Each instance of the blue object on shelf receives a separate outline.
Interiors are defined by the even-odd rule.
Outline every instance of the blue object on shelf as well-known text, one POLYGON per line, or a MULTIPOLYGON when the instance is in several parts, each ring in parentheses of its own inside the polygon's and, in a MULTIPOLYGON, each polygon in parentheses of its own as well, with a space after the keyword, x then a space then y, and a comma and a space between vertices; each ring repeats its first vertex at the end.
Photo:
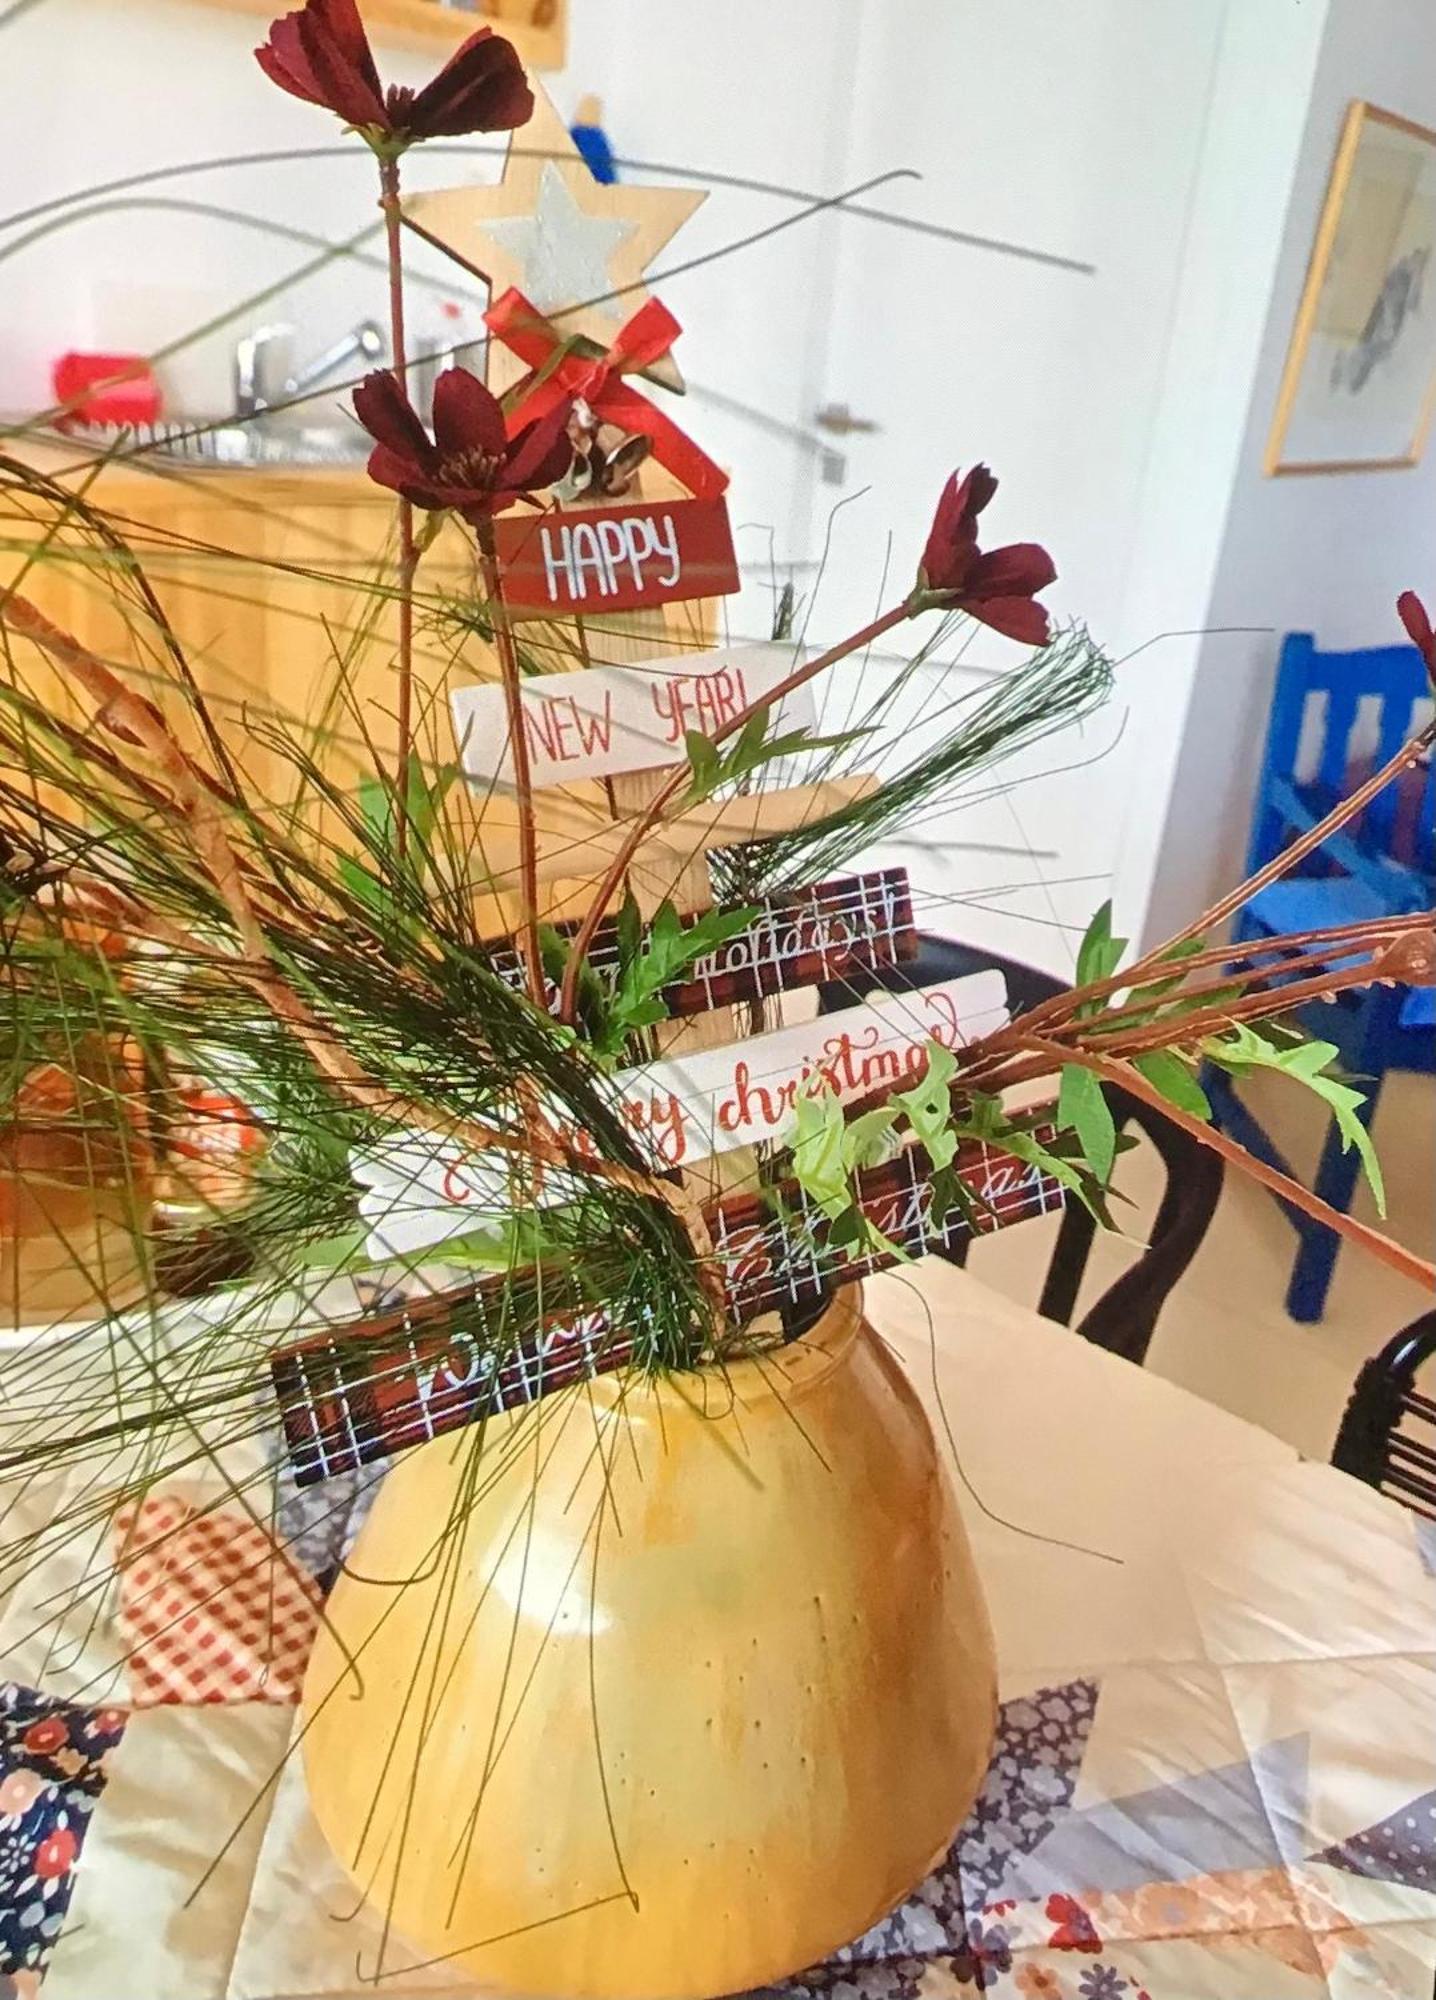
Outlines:
MULTIPOLYGON (((1352 739, 1362 707, 1375 710, 1374 771, 1391 758, 1412 733, 1418 704, 1430 699, 1422 658, 1411 645, 1342 652, 1320 652, 1310 634, 1294 633, 1282 645, 1248 856, 1248 874, 1255 873, 1320 820, 1360 779, 1352 776, 1352 739), (1299 761, 1314 701, 1321 711, 1312 775, 1301 775, 1299 761)), ((1242 912, 1235 935, 1260 960, 1260 940, 1280 934, 1428 911, 1436 897, 1436 777, 1428 768, 1387 789, 1287 877, 1259 892, 1242 912)), ((1388 1070, 1436 1070, 1436 995, 1431 990, 1372 985, 1296 1011, 1308 1033, 1337 1045, 1342 1067, 1367 1089, 1362 1121, 1369 1125, 1388 1070)), ((1313 1323, 1322 1317, 1339 1246, 1336 1232, 1282 1203, 1299 1241, 1285 1303, 1294 1320, 1313 1323)), ((1224 1073, 1210 1066, 1203 1079, 1217 1122, 1261 1159, 1289 1174, 1293 1171, 1224 1073)), ((1343 1214, 1350 1208, 1360 1166, 1355 1148, 1344 1149, 1334 1122, 1327 1134, 1314 1184, 1315 1193, 1343 1214)))
POLYGON ((602 184, 612 184, 618 180, 613 151, 604 128, 598 123, 575 122, 570 129, 570 134, 580 154, 596 181, 602 184))

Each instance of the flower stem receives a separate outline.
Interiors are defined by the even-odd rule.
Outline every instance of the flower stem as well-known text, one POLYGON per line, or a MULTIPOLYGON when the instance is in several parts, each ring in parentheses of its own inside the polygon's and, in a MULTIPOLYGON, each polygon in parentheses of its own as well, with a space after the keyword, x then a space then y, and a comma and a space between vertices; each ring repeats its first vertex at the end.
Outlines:
POLYGON ((519 824, 521 900, 519 934, 526 965, 530 997, 539 1008, 547 1009, 546 989, 537 925, 538 879, 533 790, 522 706, 520 670, 496 555, 492 521, 485 521, 476 527, 481 573, 493 620, 493 627, 503 685, 519 824))
MULTIPOLYGON (((402 862, 407 849, 409 825, 409 769, 412 745, 414 581, 418 560, 412 504, 401 498, 397 514, 399 542, 398 605, 397 772, 394 819, 397 855, 402 862)), ((381 206, 385 222, 390 318, 391 367, 401 389, 407 394, 407 357, 403 279, 399 157, 386 154, 380 157, 381 206)))
MULTIPOLYGON (((579 973, 595 933, 644 838, 691 779, 687 766, 680 767, 632 823, 629 832, 604 877, 572 943, 564 974, 559 1019, 571 1026, 575 1023, 579 973)), ((853 653, 861 650, 912 614, 913 605, 906 600, 795 671, 762 699, 736 714, 710 738, 716 744, 739 732, 758 710, 774 707, 788 694, 853 653)))

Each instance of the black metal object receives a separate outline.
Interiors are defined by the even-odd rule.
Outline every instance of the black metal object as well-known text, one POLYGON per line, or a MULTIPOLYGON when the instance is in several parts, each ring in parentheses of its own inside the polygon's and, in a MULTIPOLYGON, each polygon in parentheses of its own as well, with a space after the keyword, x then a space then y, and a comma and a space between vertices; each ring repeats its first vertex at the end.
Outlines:
POLYGON ((1436 1355, 1436 1313, 1435 1309, 1412 1322, 1363 1365, 1346 1408, 1333 1450, 1332 1462, 1338 1468, 1375 1487, 1424 1517, 1436 1520, 1436 1382, 1428 1394, 1417 1387, 1418 1372, 1436 1355))
MULTIPOLYGON (((1145 1251, 1079 1320, 1075 1329, 1089 1340, 1140 1365, 1144 1361, 1163 1305, 1194 1257, 1215 1212, 1223 1182, 1223 1163, 1214 1152, 1117 1087, 1102 1085, 1119 1131, 1138 1128, 1158 1152, 1166 1171, 1166 1185, 1145 1251)), ((904 992, 990 968, 1005 973, 1013 1013, 1025 1011, 1064 990, 1061 982, 1029 966, 922 931, 915 959, 819 987, 821 1012, 833 1012, 874 991, 904 992)), ((1038 1307, 1043 1316, 1071 1326, 1095 1233, 1095 1219, 1079 1201, 1068 1200, 1038 1307)), ((967 1244, 942 1253, 955 1264, 966 1263, 967 1244)))

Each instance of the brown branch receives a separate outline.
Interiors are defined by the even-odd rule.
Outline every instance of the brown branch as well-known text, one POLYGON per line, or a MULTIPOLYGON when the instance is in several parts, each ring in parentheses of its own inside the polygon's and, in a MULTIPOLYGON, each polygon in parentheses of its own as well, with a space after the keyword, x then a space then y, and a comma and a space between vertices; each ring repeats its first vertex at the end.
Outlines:
POLYGON ((225 834, 213 799, 153 706, 135 694, 108 666, 55 624, 29 600, 12 592, 0 602, 0 618, 15 632, 30 639, 85 689, 97 706, 97 722, 111 734, 142 749, 160 769, 187 820, 196 851, 214 881, 248 956, 259 960, 269 954, 241 880, 234 853, 225 834))
MULTIPOLYGON (((1173 1028, 1181 1030, 1174 1040, 1184 1043, 1220 1033, 1224 1027, 1281 1014, 1312 1001, 1333 999, 1338 992, 1373 983, 1424 985, 1436 982, 1436 931, 1411 929, 1377 949, 1365 965, 1331 968, 1310 977, 1248 993, 1223 1006, 1203 1009, 1108 1040, 1104 1032, 1100 1045, 1103 1051, 1124 1056, 1174 1046, 1173 1028)), ((1104 1017, 1100 1025, 1105 1029, 1113 1017, 1104 1017)))
MULTIPOLYGON (((1217 925, 1341 829, 1436 740, 1435 723, 1413 737, 1385 766, 1289 847, 1174 936, 1130 966, 1106 978, 1064 991, 1028 1010, 1021 1018, 1021 1028, 1049 1030, 1055 1023, 1069 1021, 1077 1007, 1152 981, 1218 963, 1228 963, 1242 955, 1243 947, 1218 946, 1186 959, 1173 960, 1172 953, 1217 925)), ((1270 937, 1259 942, 1261 951, 1275 951, 1304 942, 1340 937, 1340 929, 1270 937)), ((1396 917, 1356 928, 1373 932, 1386 922, 1399 928, 1406 920, 1396 917)), ((1016 1026, 1002 1033, 1009 1040, 1016 1032, 1016 1026)))
MULTIPOLYGON (((1023 1014, 980 1044, 986 1057, 1018 1044, 1040 1023, 1045 1037, 1055 1040, 1101 1030, 1105 1049, 1109 1031, 1128 1020, 1133 1033, 1145 1028, 1145 1037, 1112 1036, 1122 1053, 1180 1045, 1242 1020, 1264 1018, 1353 987, 1387 979, 1410 985, 1436 984, 1436 932, 1419 926, 1412 915, 1273 937, 1262 941, 1261 949, 1302 954, 1280 966, 1235 966, 1225 978, 1156 998, 1135 997, 1126 1005, 1085 1020, 1071 1017, 1076 1006, 1123 985, 1123 975, 1055 997, 1073 1000, 1074 1008, 1039 1020, 1050 1002, 1023 1014), (1178 999, 1186 1003, 1228 993, 1233 985, 1256 985, 1262 987, 1214 1007, 1151 1020, 1151 1009, 1178 999), (1338 962, 1364 954, 1370 962, 1358 967, 1338 962), (1273 969, 1284 974, 1284 984, 1269 984, 1273 969), (1312 966, 1329 968, 1312 974, 1312 966)), ((1244 948, 1225 946, 1187 963, 1229 964, 1244 948)))
POLYGON ((547 997, 537 923, 538 895, 538 862, 532 780, 522 702, 520 667, 504 596, 491 519, 476 529, 484 587, 490 604, 503 688, 514 775, 520 854, 520 939, 526 967, 530 997, 536 1006, 547 1012, 547 997))
POLYGON ((185 688, 187 696, 214 760, 237 803, 243 805, 239 776, 170 621, 131 543, 121 535, 110 517, 84 499, 84 495, 6 453, 0 452, 0 469, 27 489, 39 493, 61 510, 61 521, 73 514, 121 561, 185 688))
POLYGON ((1436 723, 1431 723, 1410 739, 1385 765, 1281 853, 1197 917, 1190 925, 1144 956, 1128 975, 1147 971, 1192 938, 1214 928, 1252 899, 1257 893, 1287 872, 1363 811, 1372 800, 1436 742, 1436 723))
POLYGON ((1084 1051, 1067 1051, 1033 1037, 1030 1047, 1062 1066, 1073 1063, 1106 1079, 1164 1116, 1167 1120, 1302 1212, 1356 1244, 1400 1274, 1436 1291, 1436 1265, 1410 1252, 1390 1238, 1330 1206, 1298 1182, 1260 1160, 1215 1127, 1173 1105, 1130 1065, 1084 1051))
MULTIPOLYGON (((398 761, 394 816, 396 853, 402 862, 407 849, 409 830, 409 770, 412 742, 414 603, 414 583, 419 557, 414 528, 414 509, 408 498, 400 498, 397 508, 399 544, 398 587, 398 673, 397 706, 398 761)), ((408 395, 408 371, 404 302, 399 161, 397 155, 383 154, 379 161, 381 195, 380 204, 385 221, 392 370, 403 394, 408 395)))

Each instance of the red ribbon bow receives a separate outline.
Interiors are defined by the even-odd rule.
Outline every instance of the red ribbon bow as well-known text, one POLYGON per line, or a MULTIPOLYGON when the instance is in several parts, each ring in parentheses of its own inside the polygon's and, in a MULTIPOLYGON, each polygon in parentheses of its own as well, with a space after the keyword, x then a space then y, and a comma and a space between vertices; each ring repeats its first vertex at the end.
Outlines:
POLYGON ((649 367, 670 349, 682 327, 658 298, 649 299, 621 328, 605 355, 595 357, 580 352, 514 288, 508 289, 487 311, 484 320, 494 335, 535 372, 520 388, 506 419, 509 435, 544 415, 562 400, 583 398, 599 419, 629 434, 643 434, 651 440, 653 458, 683 484, 695 498, 715 498, 728 487, 728 476, 685 433, 623 378, 649 367))

